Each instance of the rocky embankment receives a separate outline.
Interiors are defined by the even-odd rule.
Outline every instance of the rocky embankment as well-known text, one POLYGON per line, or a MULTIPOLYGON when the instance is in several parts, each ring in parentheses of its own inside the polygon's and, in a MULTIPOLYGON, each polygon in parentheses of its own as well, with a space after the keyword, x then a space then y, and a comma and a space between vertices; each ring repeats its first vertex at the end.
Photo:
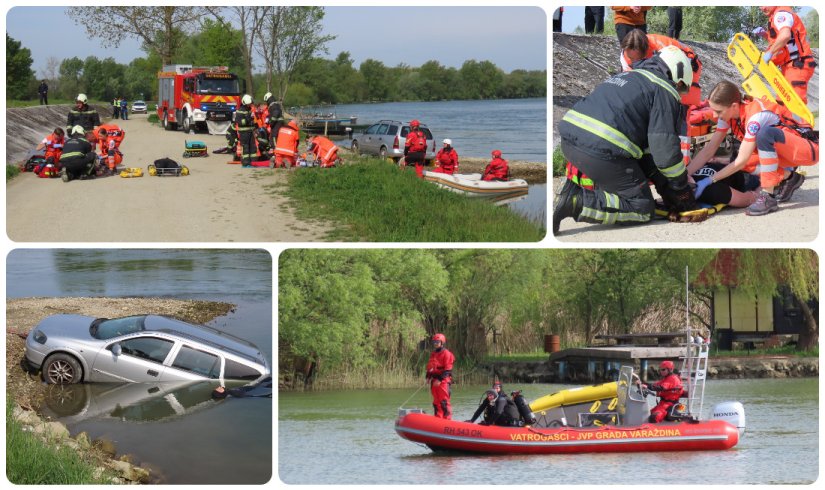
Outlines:
POLYGON ((45 385, 37 374, 24 369, 25 338, 30 330, 47 316, 60 313, 67 313, 110 318, 149 313, 173 316, 195 323, 205 323, 232 310, 235 306, 227 303, 159 298, 77 298, 24 298, 8 299, 6 303, 6 383, 7 397, 13 398, 14 406, 12 416, 22 424, 26 430, 38 436, 44 443, 58 447, 66 446, 79 453, 83 458, 94 462, 101 474, 106 469, 116 475, 114 483, 144 483, 151 480, 149 470, 130 464, 128 455, 117 455, 114 445, 105 439, 90 440, 85 431, 72 437, 63 423, 42 419, 36 411, 43 399, 45 385))
MULTIPOLYGON (((557 145, 558 134, 556 127, 564 113, 583 97, 590 94, 597 85, 614 74, 621 72, 619 44, 615 36, 594 36, 558 33, 553 33, 553 146, 557 145)), ((738 83, 742 81, 741 75, 727 57, 727 43, 699 42, 682 39, 699 57, 703 64, 701 83, 703 99, 707 97, 710 91, 719 81, 728 80, 738 83)), ((812 112, 818 112, 819 82, 819 67, 809 83, 809 98, 808 105, 812 112)), ((818 58, 818 49, 814 49, 814 56, 818 58)))
MULTIPOLYGON (((746 357, 714 358, 710 360, 707 375, 707 379, 742 379, 819 377, 819 359, 782 356, 750 356, 746 357)), ((532 362, 499 362, 484 364, 477 368, 490 374, 490 378, 496 376, 503 381, 510 383, 556 383, 560 382, 558 374, 552 365, 546 361, 536 361, 532 362)))
MULTIPOLYGON (((20 108, 10 108, 6 110, 6 125, 7 129, 6 142, 6 164, 15 164, 26 159, 30 152, 39 144, 41 140, 59 126, 65 130, 68 114, 72 106, 65 104, 63 105, 35 106, 20 108)), ((91 106, 100 114, 102 120, 111 115, 111 107, 100 105, 91 106)))

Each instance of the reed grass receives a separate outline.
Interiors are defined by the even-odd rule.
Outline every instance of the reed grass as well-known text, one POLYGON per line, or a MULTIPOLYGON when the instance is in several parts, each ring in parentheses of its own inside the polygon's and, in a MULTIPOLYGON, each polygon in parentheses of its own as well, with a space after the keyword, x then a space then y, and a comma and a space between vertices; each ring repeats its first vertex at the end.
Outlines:
POLYGON ((11 165, 7 164, 7 181, 8 181, 19 175, 21 172, 20 168, 16 165, 11 165))
POLYGON ((271 191, 282 193, 291 198, 295 204, 297 215, 303 219, 328 219, 341 224, 326 237, 331 240, 352 240, 390 242, 537 242, 545 236, 545 228, 503 207, 498 207, 489 202, 472 199, 450 192, 417 178, 412 170, 403 171, 386 162, 375 159, 362 159, 357 163, 333 169, 301 168, 290 175, 288 188, 271 186, 271 191))

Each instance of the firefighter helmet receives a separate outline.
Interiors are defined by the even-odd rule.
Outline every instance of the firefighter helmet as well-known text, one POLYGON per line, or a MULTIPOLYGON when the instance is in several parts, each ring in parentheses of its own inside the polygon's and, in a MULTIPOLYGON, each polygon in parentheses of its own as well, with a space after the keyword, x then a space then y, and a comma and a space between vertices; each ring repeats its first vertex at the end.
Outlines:
POLYGON ((76 135, 74 134, 80 135, 84 135, 85 133, 85 129, 80 125, 74 125, 71 130, 71 134, 76 135))
POLYGON ((271 92, 267 92, 264 96, 264 101, 268 101, 267 102, 273 97, 273 94, 271 92))
POLYGON ((691 87, 693 76, 693 69, 690 61, 682 50, 675 46, 667 46, 659 51, 659 57, 667 66, 670 73, 670 78, 676 85, 681 81, 684 85, 686 90, 691 87))
POLYGON ((81 93, 77 95, 76 100, 77 101, 81 102, 84 104, 86 104, 88 99, 86 95, 82 93, 81 93))
POLYGON ((443 144, 451 145, 452 144, 451 139, 444 139, 443 142, 443 144))
POLYGON ((673 362, 669 360, 665 360, 660 364, 659 369, 668 369, 672 372, 674 370, 674 366, 673 362))
POLYGON ((437 333, 432 337, 432 341, 439 341, 443 343, 446 343, 446 336, 441 333, 437 333))
POLYGON ((248 94, 245 94, 242 99, 242 103, 243 105, 247 105, 252 104, 253 100, 252 96, 248 94))

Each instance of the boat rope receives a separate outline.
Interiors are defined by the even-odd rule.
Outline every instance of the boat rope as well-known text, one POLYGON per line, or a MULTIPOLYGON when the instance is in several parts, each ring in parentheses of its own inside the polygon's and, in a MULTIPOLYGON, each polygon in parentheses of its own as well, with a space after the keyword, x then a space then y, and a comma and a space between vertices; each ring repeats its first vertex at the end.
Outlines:
POLYGON ((399 409, 404 407, 422 388, 428 384, 426 382, 421 386, 406 400, 399 406, 399 409))

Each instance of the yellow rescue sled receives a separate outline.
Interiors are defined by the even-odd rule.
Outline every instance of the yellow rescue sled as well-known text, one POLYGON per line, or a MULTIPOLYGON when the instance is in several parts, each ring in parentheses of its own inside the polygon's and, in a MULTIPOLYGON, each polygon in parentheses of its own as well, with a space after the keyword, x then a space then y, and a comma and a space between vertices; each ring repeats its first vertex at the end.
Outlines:
POLYGON ((745 79, 742 85, 746 93, 756 98, 767 97, 770 101, 782 103, 795 115, 812 126, 814 125, 814 118, 811 112, 775 64, 771 61, 766 63, 762 58, 762 53, 755 45, 748 36, 742 33, 737 33, 733 38, 727 49, 728 57, 745 79))

